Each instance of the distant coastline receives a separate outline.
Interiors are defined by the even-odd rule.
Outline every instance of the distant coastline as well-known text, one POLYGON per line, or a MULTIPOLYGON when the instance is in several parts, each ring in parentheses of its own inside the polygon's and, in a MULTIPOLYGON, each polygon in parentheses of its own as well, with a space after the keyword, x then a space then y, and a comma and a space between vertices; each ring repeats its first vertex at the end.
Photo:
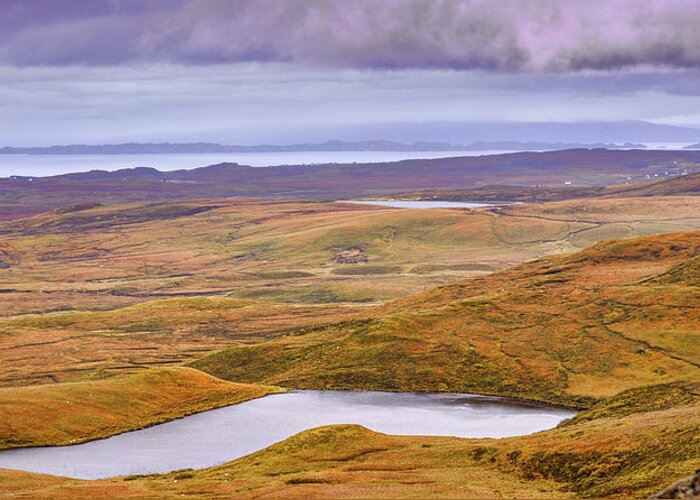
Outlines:
POLYGON ((455 144, 440 142, 421 142, 405 143, 381 140, 352 142, 348 141, 332 140, 317 144, 265 145, 243 146, 204 142, 188 143, 133 143, 90 145, 73 145, 38 147, 16 147, 8 146, 0 148, 1 155, 112 155, 147 154, 237 153, 279 152, 368 151, 414 152, 421 151, 471 151, 490 150, 513 151, 538 151, 582 148, 597 149, 645 149, 647 145, 634 143, 593 143, 589 144, 556 142, 480 141, 464 144, 455 144))

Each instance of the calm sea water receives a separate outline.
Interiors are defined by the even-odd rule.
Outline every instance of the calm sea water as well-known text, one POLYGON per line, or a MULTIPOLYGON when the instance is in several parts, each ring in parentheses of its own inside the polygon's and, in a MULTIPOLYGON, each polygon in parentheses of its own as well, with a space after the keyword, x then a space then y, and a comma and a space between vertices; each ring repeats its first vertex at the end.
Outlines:
MULTIPOLYGON (((423 159, 462 156, 476 156, 518 152, 498 150, 481 150, 477 151, 435 151, 401 152, 379 151, 342 152, 313 152, 243 153, 189 154, 146 154, 124 155, 0 155, 0 178, 12 175, 39 176, 56 175, 65 173, 87 171, 95 169, 110 170, 135 167, 152 167, 164 171, 195 168, 225 162, 235 162, 243 165, 260 166, 303 164, 388 162, 409 159, 423 159)), ((649 149, 681 149, 690 143, 665 142, 645 144, 649 149)))
POLYGON ((402 435, 425 435, 471 437, 502 437, 528 434, 554 427, 562 420, 572 416, 572 412, 499 398, 457 394, 430 394, 332 391, 296 391, 289 393, 272 395, 240 404, 201 413, 149 428, 79 445, 20 449, 0 451, 0 467, 88 479, 125 475, 164 472, 186 468, 201 468, 217 465, 262 449, 304 430, 329 424, 359 424, 379 432, 402 435))
POLYGON ((258 167, 276 165, 342 163, 366 163, 399 161, 405 159, 422 159, 493 154, 503 151, 439 151, 417 152, 307 152, 253 153, 187 154, 81 155, 0 155, 0 177, 7 177, 11 175, 38 176, 56 175, 73 172, 82 172, 96 169, 112 171, 124 168, 141 167, 152 167, 162 171, 194 168, 226 162, 231 162, 258 167))

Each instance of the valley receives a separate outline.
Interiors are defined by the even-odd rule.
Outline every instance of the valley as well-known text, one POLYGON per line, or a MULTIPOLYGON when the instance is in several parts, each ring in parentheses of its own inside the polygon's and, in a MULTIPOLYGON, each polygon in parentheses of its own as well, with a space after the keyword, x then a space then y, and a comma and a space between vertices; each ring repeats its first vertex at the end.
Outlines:
POLYGON ((689 0, 539 0, 535 2, 472 0, 176 0, 1 0, 0 13, 0 500, 449 499, 700 499, 700 2, 689 0))
MULTIPOLYGON (((108 204, 76 203, 0 223, 2 266, 0 304, 0 444, 4 448, 77 443, 121 433, 287 389, 470 393, 518 398, 578 411, 577 416, 553 429, 529 435, 497 439, 389 436, 353 424, 308 429, 268 448, 209 469, 87 481, 14 471, 0 471, 0 493, 7 498, 84 496, 138 498, 258 496, 274 493, 289 497, 510 496, 525 498, 651 494, 699 467, 697 406, 700 382, 698 256, 700 252, 700 200, 693 189, 696 174, 631 186, 615 186, 577 198, 470 208, 414 209, 308 199, 217 198, 108 204)), ((433 199, 442 195, 428 191, 409 197, 433 199)))
POLYGON ((29 218, 0 223, 6 266, 0 278, 2 313, 0 320, 0 385, 81 380, 149 367, 180 364, 235 344, 257 343, 307 325, 329 323, 362 314, 371 307, 462 278, 480 276, 546 255, 573 251, 603 240, 700 229, 700 198, 689 196, 589 199, 468 209, 407 210, 370 205, 290 201, 210 200, 143 205, 74 206, 29 218))

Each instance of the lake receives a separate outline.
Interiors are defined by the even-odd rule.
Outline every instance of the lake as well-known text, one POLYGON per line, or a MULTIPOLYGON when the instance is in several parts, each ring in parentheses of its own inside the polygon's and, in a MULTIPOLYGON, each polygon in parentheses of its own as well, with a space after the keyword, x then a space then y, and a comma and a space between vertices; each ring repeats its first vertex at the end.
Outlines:
POLYGON ((202 468, 220 464, 262 449, 304 430, 329 424, 359 424, 376 431, 390 434, 470 437, 474 438, 524 435, 554 427, 564 419, 574 415, 569 411, 501 398, 460 394, 329 391, 294 391, 289 393, 275 394, 243 403, 197 414, 148 428, 78 445, 16 449, 0 451, 0 468, 16 469, 86 479, 93 479, 125 475, 165 472, 187 468, 202 468))
POLYGON ((505 204, 507 203, 485 203, 463 202, 437 201, 411 201, 389 200, 351 200, 343 202, 350 203, 368 205, 383 206, 397 208, 426 209, 443 208, 474 208, 496 206, 505 204))

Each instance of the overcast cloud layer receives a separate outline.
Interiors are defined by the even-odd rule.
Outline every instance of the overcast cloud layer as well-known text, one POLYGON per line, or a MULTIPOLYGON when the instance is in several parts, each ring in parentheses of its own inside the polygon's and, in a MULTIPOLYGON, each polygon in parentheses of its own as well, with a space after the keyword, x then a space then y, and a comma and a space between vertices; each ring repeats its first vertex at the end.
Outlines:
MULTIPOLYGON (((700 0, 0 0, 0 145, 38 145, 140 141, 215 141, 233 144, 316 142, 332 139, 434 140, 466 143, 482 137, 463 123, 608 122, 639 120, 700 128, 700 0)), ((595 141, 618 139, 605 136, 595 141)))
POLYGON ((555 72, 629 69, 638 67, 693 68, 700 66, 700 2, 694 0, 347 0, 6 0, 0 3, 0 63, 12 65, 56 65, 75 64, 106 65, 150 61, 193 64, 252 62, 289 62, 323 66, 354 68, 427 68, 476 69, 504 72, 555 72))

